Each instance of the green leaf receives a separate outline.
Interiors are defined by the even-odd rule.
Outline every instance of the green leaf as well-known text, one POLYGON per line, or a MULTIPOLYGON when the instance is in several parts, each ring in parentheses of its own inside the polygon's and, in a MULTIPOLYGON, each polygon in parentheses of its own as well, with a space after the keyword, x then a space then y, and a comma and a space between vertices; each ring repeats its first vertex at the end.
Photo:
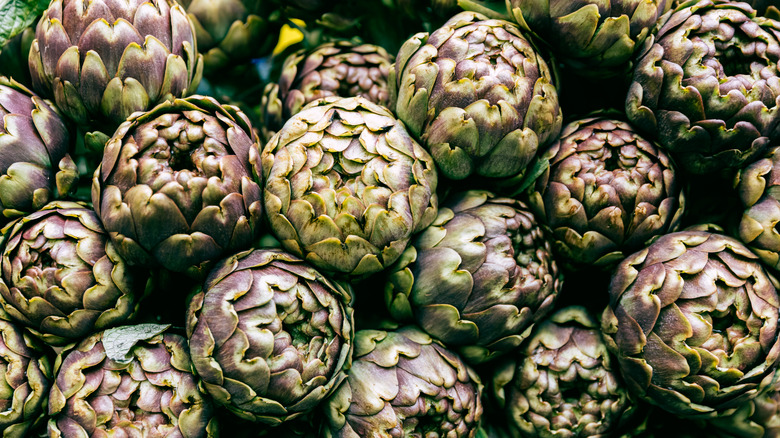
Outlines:
POLYGON ((109 329, 104 332, 102 340, 105 351, 109 359, 122 363, 126 363, 132 360, 131 351, 137 343, 148 340, 162 333, 170 327, 170 324, 137 324, 139 325, 125 326, 109 329))
POLYGON ((39 17, 40 17, 49 5, 50 0, 0 0, 0 47, 4 46, 9 40, 20 33, 34 22, 39 17))

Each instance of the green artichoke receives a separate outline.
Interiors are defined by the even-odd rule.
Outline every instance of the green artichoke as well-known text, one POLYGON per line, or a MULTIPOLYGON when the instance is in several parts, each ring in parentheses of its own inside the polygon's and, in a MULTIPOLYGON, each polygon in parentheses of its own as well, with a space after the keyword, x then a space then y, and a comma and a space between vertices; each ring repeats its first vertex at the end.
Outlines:
POLYGON ((536 326, 520 350, 498 363, 492 381, 492 393, 500 408, 506 412, 506 418, 515 437, 592 437, 615 436, 621 426, 631 415, 636 405, 629 397, 627 389, 620 379, 617 368, 613 364, 599 329, 598 321, 582 307, 573 306, 558 310, 536 326))
POLYGON ((334 96, 347 97, 361 96, 378 105, 387 106, 389 102, 388 76, 393 59, 382 47, 369 44, 355 44, 345 41, 339 41, 322 44, 309 51, 302 50, 289 55, 285 60, 279 80, 268 84, 263 94, 261 106, 264 128, 269 130, 268 138, 281 128, 289 118, 300 112, 303 107, 317 99, 334 96))
POLYGON ((197 438, 216 437, 216 424, 213 420, 214 406, 199 390, 196 376, 192 372, 185 338, 171 333, 159 334, 143 326, 130 326, 93 334, 82 341, 64 356, 49 395, 49 411, 48 436, 52 438, 96 437, 180 437, 197 438))
POLYGON ((480 363, 518 347, 535 323, 550 311, 562 286, 562 281, 549 244, 534 217, 523 203, 509 198, 499 198, 488 192, 469 191, 450 195, 433 224, 417 235, 397 263, 390 268, 385 287, 386 301, 392 317, 401 320, 412 320, 428 333, 459 353, 467 362, 480 363))
POLYGON ((78 176, 78 169, 68 153, 70 147, 71 139, 68 129, 61 117, 51 105, 14 80, 0 76, 0 211, 2 215, 0 222, 34 212, 55 199, 66 197, 75 187, 78 176))
POLYGON ((680 416, 707 417, 741 404, 757 395, 760 381, 775 370, 780 352, 777 281, 765 272, 757 257, 735 238, 703 231, 683 231, 662 236, 648 247, 630 256, 618 265, 609 287, 610 304, 602 315, 602 328, 608 348, 617 357, 622 376, 631 392, 656 405, 680 416))
POLYGON ((472 175, 506 179, 522 176, 538 149, 555 140, 560 131, 562 118, 557 92, 548 65, 515 25, 502 20, 490 20, 478 13, 464 12, 453 17, 432 34, 417 33, 402 46, 390 76, 392 108, 409 130, 430 152, 443 175, 452 179, 463 179, 472 175))
POLYGON ((50 362, 45 355, 28 336, 18 327, 10 322, 0 319, 0 428, 3 438, 22 438, 26 436, 31 427, 43 418, 43 408, 52 379, 50 362))
POLYGON ((357 277, 377 272, 392 264, 405 249, 413 233, 422 230, 433 222, 437 213, 437 173, 431 156, 411 138, 402 123, 387 110, 361 97, 345 98, 332 97, 316 101, 289 120, 285 125, 268 143, 262 153, 265 207, 270 227, 286 250, 306 260, 316 267, 357 277))
POLYGON ((275 425, 309 413, 343 381, 345 368, 349 363, 352 350, 354 333, 351 304, 351 289, 329 280, 298 258, 278 250, 250 250, 222 260, 209 275, 200 291, 192 297, 187 314, 186 328, 193 368, 201 378, 206 392, 234 413, 246 419, 275 425))
POLYGON ((780 155, 780 147, 774 147, 767 153, 765 157, 747 166, 736 174, 735 185, 739 197, 745 208, 738 225, 737 232, 740 239, 768 265, 776 270, 780 270, 780 235, 776 227, 780 221, 780 155))
POLYGON ((780 88, 777 84, 780 55, 780 22, 756 16, 756 12, 746 3, 703 0, 684 4, 661 19, 655 40, 649 38, 637 61, 626 105, 627 117, 644 134, 656 139, 691 173, 705 173, 741 167, 760 157, 770 142, 780 139, 780 88))
POLYGON ((38 24, 29 55, 29 65, 34 88, 45 96, 52 96, 64 113, 82 126, 94 128, 109 135, 134 112, 148 110, 163 101, 191 94, 196 89, 202 74, 202 57, 198 53, 194 29, 183 8, 173 0, 130 0, 119 2, 104 0, 53 0, 38 24))
POLYGON ((103 161, 95 173, 92 189, 93 204, 118 251, 130 264, 149 266, 159 265, 176 272, 203 272, 212 260, 250 246, 259 235, 262 208, 259 182, 259 141, 247 117, 235 107, 220 104, 211 97, 194 96, 161 104, 147 113, 137 113, 121 126, 106 145, 103 161))
POLYGON ((180 0, 194 25, 199 50, 203 55, 204 73, 207 77, 219 74, 247 63, 252 59, 269 55, 276 44, 282 23, 275 11, 275 6, 268 0, 180 0))
POLYGON ((668 155, 657 146, 638 135, 631 126, 624 122, 604 116, 597 116, 572 122, 564 128, 558 141, 549 147, 541 156, 550 164, 529 190, 529 203, 539 220, 550 228, 555 252, 570 265, 612 268, 628 254, 640 249, 652 238, 674 230, 680 222, 685 204, 681 181, 668 155))
POLYGON ((30 72, 27 60, 31 45, 35 37, 36 22, 23 30, 0 47, 0 76, 10 77, 29 88, 32 87, 30 72))
POLYGON ((482 386, 478 377, 461 359, 416 327, 409 326, 392 331, 363 330, 356 333, 354 359, 346 380, 326 402, 325 408, 326 424, 321 435, 326 438, 342 438, 441 437, 456 438, 476 436, 483 411, 481 399, 482 386))
POLYGON ((2 240, 0 259, 0 304, 10 317, 27 327, 36 336, 51 345, 63 345, 82 338, 96 331, 124 323, 135 314, 146 287, 148 275, 131 269, 121 257, 94 212, 77 203, 56 200, 42 209, 19 220, 9 227, 2 240))
POLYGON ((506 0, 510 15, 519 23, 520 27, 533 33, 548 44, 558 59, 569 65, 575 74, 592 77, 600 77, 611 76, 628 72, 631 59, 636 51, 641 48, 645 40, 651 33, 657 21, 671 6, 671 0, 506 0))

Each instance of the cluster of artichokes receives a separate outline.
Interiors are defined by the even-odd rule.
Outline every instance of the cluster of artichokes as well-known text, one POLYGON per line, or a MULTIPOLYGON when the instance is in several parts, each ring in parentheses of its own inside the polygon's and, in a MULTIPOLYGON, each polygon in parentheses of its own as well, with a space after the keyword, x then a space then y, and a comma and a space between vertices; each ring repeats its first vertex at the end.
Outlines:
POLYGON ((770 2, 639 0, 370 0, 53 0, 12 3, 0 20, 0 433, 4 437, 160 437, 456 438, 713 436, 720 438, 762 438, 780 434, 780 130, 780 11, 770 2))

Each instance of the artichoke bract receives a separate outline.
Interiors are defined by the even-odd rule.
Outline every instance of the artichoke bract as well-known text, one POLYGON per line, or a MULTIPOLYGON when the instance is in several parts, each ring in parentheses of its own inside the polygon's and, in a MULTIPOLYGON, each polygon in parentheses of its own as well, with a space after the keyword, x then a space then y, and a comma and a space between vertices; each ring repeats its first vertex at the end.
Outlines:
POLYGON ((93 211, 79 204, 65 201, 54 201, 35 213, 22 218, 9 227, 4 236, 0 256, 0 304, 10 317, 27 327, 36 336, 52 346, 66 344, 99 330, 125 323, 134 315, 145 292, 148 276, 129 267, 119 254, 93 211))
POLYGON ((428 333, 459 352, 466 362, 477 363, 487 361, 520 345, 534 323, 551 310, 563 283, 549 244, 533 215, 523 203, 509 198, 501 198, 485 191, 469 191, 450 195, 433 224, 418 234, 396 264, 390 268, 385 286, 385 296, 391 315, 398 320, 412 320, 428 333))
POLYGON ((0 212, 2 216, 1 222, 36 211, 51 201, 65 197, 74 189, 78 176, 78 168, 68 153, 71 141, 69 130, 61 117, 47 102, 19 83, 12 79, 0 77, 0 212))
POLYGON ((180 2, 185 8, 194 26, 199 51, 203 54, 204 73, 207 77, 248 62, 252 59, 268 55, 275 45, 281 24, 274 14, 275 7, 270 0, 184 0, 180 2))
POLYGON ((344 369, 349 363, 354 341, 350 288, 331 281, 296 257, 278 250, 250 250, 228 258, 219 263, 209 275, 200 291, 191 298, 187 314, 186 330, 194 369, 201 378, 205 389, 216 401, 243 418, 269 424, 279 424, 310 412, 344 380, 344 369))
POLYGON ((285 125, 267 144, 262 153, 265 209, 270 227, 285 249, 321 269, 358 277, 377 272, 392 264, 406 248, 412 234, 431 224, 437 215, 437 174, 433 159, 407 132, 403 124, 388 110, 361 97, 347 98, 332 97, 316 101, 289 120, 285 125))
POLYGON ((737 231, 739 239, 761 258, 763 262, 776 270, 780 270, 780 236, 776 228, 780 220, 780 147, 774 147, 761 159, 740 170, 736 175, 735 184, 738 195, 745 208, 738 225, 737 231))
POLYGON ((464 12, 456 15, 431 34, 417 33, 402 46, 390 75, 391 107, 413 135, 429 150, 442 174, 451 179, 463 179, 472 175, 490 178, 509 179, 522 176, 538 149, 555 140, 561 128, 562 116, 551 72, 546 62, 515 25, 506 21, 489 19, 477 13, 464 12))
POLYGON ((210 262, 231 252, 249 247, 260 234, 262 213, 261 192, 259 184, 259 140, 245 114, 234 107, 220 104, 214 98, 199 96, 162 103, 149 112, 136 114, 120 127, 106 145, 103 159, 94 176, 92 190, 93 205, 120 254, 132 265, 161 266, 176 272, 203 272, 210 262))
POLYGON ((198 53, 193 26, 182 7, 173 0, 132 0, 121 2, 102 0, 53 0, 41 18, 29 53, 29 64, 34 88, 45 96, 53 98, 59 108, 69 117, 84 127, 95 128, 109 135, 134 112, 147 110, 163 101, 191 94, 197 87, 202 75, 202 58, 198 53))
POLYGON ((617 367, 613 364, 601 334, 597 320, 581 307, 573 306, 558 310, 536 326, 520 350, 499 362, 495 370, 491 385, 492 394, 500 409, 504 410, 508 424, 515 436, 530 437, 590 437, 617 436, 618 429, 630 418, 636 402, 629 398, 628 390, 621 381, 617 367))
POLYGON ((139 334, 123 335, 128 326, 94 334, 83 340, 63 357, 49 395, 49 411, 48 436, 54 438, 87 437, 175 437, 210 438, 215 436, 214 404, 199 390, 197 378, 192 373, 185 339, 181 336, 168 333, 156 334, 142 326, 130 326, 128 330, 136 330, 139 334))
POLYGON ((681 219, 685 202, 680 178, 668 155, 657 146, 641 137, 625 122, 607 117, 598 116, 572 122, 563 129, 560 139, 540 155, 550 163, 528 192, 529 203, 539 220, 550 228, 555 252, 570 266, 597 266, 610 269, 628 254, 640 249, 652 238, 675 230, 681 219))
POLYGON ((584 0, 506 0, 509 12, 522 28, 529 30, 539 37, 552 47, 557 59, 571 66, 575 74, 593 77, 602 77, 628 73, 631 59, 636 51, 641 48, 645 40, 651 33, 659 17, 667 11, 671 5, 671 0, 610 0, 606 1, 584 0))
POLYGON ((764 270, 756 255, 733 237, 702 231, 682 231, 662 236, 648 247, 628 257, 617 266, 609 287, 610 303, 602 314, 602 328, 608 348, 617 357, 622 376, 631 392, 656 405, 679 416, 706 417, 741 404, 757 395, 760 381, 775 371, 780 351, 777 281, 764 270))
POLYGON ((627 117, 643 134, 656 138, 688 171, 700 174, 741 167, 760 157, 770 142, 780 139, 780 119, 778 65, 780 58, 780 22, 756 16, 755 11, 746 3, 703 0, 695 3, 685 3, 659 20, 659 29, 654 39, 649 38, 637 60, 626 104, 627 117))
POLYGON ((318 99, 332 96, 347 97, 361 96, 378 105, 387 106, 389 102, 388 76, 393 59, 382 47, 369 44, 355 44, 345 41, 337 41, 323 44, 309 51, 302 50, 288 56, 285 60, 279 81, 267 84, 263 95, 261 106, 264 128, 269 131, 268 137, 280 129, 289 118, 301 111, 304 106, 318 99))
POLYGON ((483 412, 481 399, 482 385, 477 375, 455 354, 414 326, 407 326, 393 331, 363 330, 356 333, 354 358, 346 380, 326 402, 324 409, 326 420, 321 436, 328 438, 346 438, 369 437, 384 438, 414 436, 459 438, 476 436, 483 412))
POLYGON ((37 347, 34 341, 18 327, 10 322, 0 319, 0 429, 4 438, 24 438, 31 427, 43 418, 44 404, 52 381, 51 368, 49 361, 41 349, 37 347))

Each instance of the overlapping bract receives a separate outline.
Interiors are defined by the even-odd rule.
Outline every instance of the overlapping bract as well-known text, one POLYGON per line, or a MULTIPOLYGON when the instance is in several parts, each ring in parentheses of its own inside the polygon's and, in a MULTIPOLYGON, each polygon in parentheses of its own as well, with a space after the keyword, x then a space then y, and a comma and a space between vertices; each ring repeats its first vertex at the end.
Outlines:
POLYGON ((355 44, 345 41, 324 43, 310 51, 302 50, 288 56, 285 60, 279 80, 266 86, 262 100, 262 110, 265 129, 272 133, 279 130, 289 118, 301 111, 304 106, 318 99, 332 96, 347 97, 361 96, 378 105, 387 106, 389 102, 388 77, 393 59, 382 47, 369 44, 355 44))
POLYGON ((630 416, 636 405, 622 382, 605 345, 597 321, 582 307, 573 306, 558 310, 536 326, 531 335, 519 350, 500 362, 494 373, 491 389, 498 406, 506 413, 506 419, 515 436, 530 437, 591 437, 616 436, 619 428, 630 416))
POLYGON ((617 75, 628 71, 632 57, 652 31, 659 17, 671 7, 671 0, 611 0, 605 1, 583 0, 507 0, 508 12, 523 28, 531 31, 552 47, 557 59, 571 66, 573 73, 586 76, 597 77, 617 75))
POLYGON ((197 87, 202 74, 202 58, 198 53, 193 26, 182 7, 173 0, 131 0, 120 2, 105 0, 54 0, 39 22, 29 56, 29 64, 34 88, 46 96, 51 96, 64 113, 81 125, 94 127, 108 135, 134 112, 148 110, 162 101, 191 94, 197 87))
POLYGON ((780 148, 774 146, 765 157, 749 165, 738 172, 735 181, 737 192, 745 208, 737 229, 739 238, 768 265, 776 270, 780 270, 780 236, 776 227, 780 221, 780 148))
POLYGON ((400 320, 412 320, 428 333, 459 352, 464 359, 472 363, 484 362, 519 346, 535 322, 543 318, 552 307, 562 286, 562 280, 549 244, 534 217, 523 203, 509 198, 501 198, 483 190, 451 194, 433 224, 417 235, 397 263, 390 268, 385 288, 386 299, 391 315, 400 320))
POLYGON ((276 23, 274 12, 275 6, 268 0, 185 0, 181 1, 194 25, 199 51, 203 54, 204 74, 210 76, 262 56, 271 51, 276 43, 281 23, 276 23))
POLYGON ((67 196, 75 187, 75 183, 78 178, 78 169, 68 153, 71 139, 68 129, 61 117, 48 103, 14 80, 0 76, 0 212, 2 216, 1 222, 36 211, 49 202, 67 196))
POLYGON ((402 123, 387 110, 361 97, 348 98, 328 98, 317 101, 290 119, 268 143, 262 153, 265 207, 270 227, 285 249, 322 269, 354 276, 362 276, 380 271, 394 262, 405 249, 413 233, 422 230, 436 218, 438 204, 436 168, 430 155, 410 137, 402 123))
POLYGON ((4 438, 22 438, 28 435, 30 428, 43 418, 45 404, 52 378, 50 364, 43 351, 36 347, 34 342, 23 332, 21 328, 7 321, 0 319, 0 428, 4 438))
POLYGON ((200 392, 196 376, 192 372, 185 338, 174 334, 161 334, 135 345, 126 361, 118 361, 107 356, 104 336, 105 331, 86 338, 64 356, 49 395, 49 411, 48 436, 54 438, 123 436, 121 437, 173 437, 212 438, 214 408, 209 399, 200 392))
POLYGON ((385 438, 407 436, 442 437, 455 438, 476 436, 483 411, 481 397, 482 385, 476 374, 455 354, 445 349, 442 345, 413 325, 391 331, 363 330, 356 333, 354 359, 346 380, 327 401, 324 409, 327 423, 323 428, 322 436, 328 438, 349 438, 368 437, 385 438))
POLYGON ((94 177, 92 191, 93 205, 120 254, 131 264, 151 266, 158 264, 173 271, 202 271, 210 262, 230 252, 248 248, 259 235, 262 208, 259 175, 259 141, 247 117, 235 107, 220 104, 211 97, 194 96, 163 103, 149 112, 136 114, 121 126, 106 145, 103 160, 94 177))
POLYGON ((93 211, 79 204, 65 201, 56 201, 14 223, 3 237, 0 258, 0 305, 15 320, 27 327, 37 336, 49 344, 60 345, 78 340, 96 331, 125 323, 133 316, 144 293, 148 276, 130 268, 118 253, 93 211))
POLYGON ((511 178, 521 176, 540 148, 555 140, 560 131, 562 117, 552 76, 547 64, 514 24, 499 20, 489 20, 478 13, 464 12, 453 17, 432 34, 417 33, 402 46, 390 76, 392 99, 391 107, 412 133, 430 152, 443 175, 452 179, 463 179, 472 175, 491 178, 511 178))
POLYGON ((684 200, 681 181, 667 154, 657 146, 641 137, 627 123, 607 117, 598 116, 572 122, 563 129, 560 139, 541 154, 550 164, 529 191, 529 203, 537 217, 551 229, 554 250, 570 265, 612 267, 628 254, 641 248, 651 238, 675 230, 683 214, 684 200))
POLYGON ((774 372, 780 352, 780 338, 778 334, 778 297, 776 280, 765 272, 757 257, 736 239, 703 231, 683 231, 662 236, 648 247, 630 256, 618 265, 610 285, 610 304, 601 317, 606 344, 617 357, 621 372, 631 392, 679 416, 706 416, 743 403, 757 394, 760 380, 774 372))
POLYGON ((277 250, 251 250, 226 259, 216 266, 204 283, 202 290, 191 299, 187 316, 187 332, 194 369, 202 379, 205 390, 217 401, 239 416, 255 421, 277 424, 310 412, 344 380, 344 369, 350 362, 354 339, 351 303, 351 289, 329 280, 298 258, 277 250))
POLYGON ((693 173, 705 173, 743 166, 760 157, 770 142, 780 139, 780 79, 777 74, 780 57, 780 22, 756 16, 754 10, 745 3, 702 0, 694 4, 685 4, 659 21, 659 30, 654 40, 649 39, 637 62, 626 104, 627 117, 646 135, 656 137, 661 145, 679 158, 678 162, 693 173))

